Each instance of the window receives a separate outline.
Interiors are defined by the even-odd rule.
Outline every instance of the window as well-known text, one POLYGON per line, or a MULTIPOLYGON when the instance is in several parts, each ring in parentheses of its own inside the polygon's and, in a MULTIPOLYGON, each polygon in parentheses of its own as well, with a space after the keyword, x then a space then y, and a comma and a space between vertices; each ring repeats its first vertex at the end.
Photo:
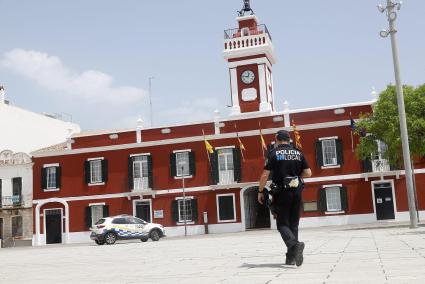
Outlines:
POLYGON ((172 177, 176 178, 186 177, 190 178, 194 176, 196 171, 195 158, 195 153, 190 150, 178 150, 170 154, 170 173, 172 177))
POLYGON ((184 222, 185 218, 186 220, 186 222, 190 222, 193 220, 192 215, 192 206, 191 199, 185 199, 187 200, 179 199, 178 202, 179 218, 179 222, 184 222))
POLYGON ((331 188, 326 188, 326 197, 327 207, 327 211, 340 211, 342 210, 341 203, 341 199, 340 188, 338 187, 329 187, 331 188))
POLYGON ((47 169, 46 167, 47 183, 47 189, 55 189, 57 188, 56 183, 56 167, 48 167, 47 169))
POLYGON ((234 165, 233 150, 232 148, 228 148, 226 149, 219 149, 218 152, 218 162, 219 180, 219 184, 229 184, 234 183, 235 179, 234 178, 234 165))
POLYGON ((132 189, 138 190, 147 189, 149 188, 148 167, 148 156, 144 155, 145 156, 137 156, 133 157, 133 168, 134 188, 132 189))
POLYGON ((52 191, 59 190, 60 186, 60 181, 61 169, 58 163, 57 164, 53 164, 43 165, 41 176, 42 188, 45 191, 52 191))
POLYGON ((92 205, 91 207, 91 211, 92 225, 96 224, 96 223, 104 217, 103 214, 103 210, 104 205, 92 205))
POLYGON ((14 206, 17 206, 21 204, 22 198, 22 179, 21 177, 17 177, 12 179, 13 188, 13 192, 12 201, 14 206))
POLYGON ((109 215, 109 206, 101 203, 99 204, 88 204, 90 205, 86 207, 85 212, 86 213, 85 218, 86 227, 89 228, 96 224, 102 224, 105 220, 101 218, 108 217, 109 215))
POLYGON ((232 222, 236 221, 235 202, 235 195, 233 194, 225 194, 223 195, 217 195, 217 208, 218 222, 232 222))
POLYGON ((22 237, 23 235, 22 216, 16 216, 12 217, 12 237, 22 237))
POLYGON ((327 140, 322 140, 322 144, 323 162, 323 166, 333 166, 337 165, 337 161, 336 146, 335 139, 331 139, 327 140))
POLYGON ((188 176, 190 175, 189 166, 189 152, 177 152, 176 155, 176 169, 177 177, 188 176))
POLYGON ((101 183, 102 181, 102 165, 101 160, 92 160, 94 161, 90 161, 90 183, 101 183))

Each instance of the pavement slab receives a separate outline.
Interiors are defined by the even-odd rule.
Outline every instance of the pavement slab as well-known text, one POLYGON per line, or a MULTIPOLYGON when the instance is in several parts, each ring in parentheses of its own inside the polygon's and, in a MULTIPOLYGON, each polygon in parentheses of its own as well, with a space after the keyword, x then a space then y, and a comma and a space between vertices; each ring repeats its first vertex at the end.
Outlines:
POLYGON ((230 234, 208 235, 173 238, 165 238, 158 242, 143 243, 139 241, 120 242, 112 246, 98 246, 93 243, 69 245, 53 245, 44 247, 0 249, 0 283, 92 283, 96 282, 107 283, 245 283, 374 283, 425 283, 425 227, 411 230, 406 226, 392 223, 391 227, 383 225, 377 227, 343 226, 300 230, 300 239, 306 243, 304 264, 300 267, 284 265, 286 249, 276 230, 264 230, 230 234))

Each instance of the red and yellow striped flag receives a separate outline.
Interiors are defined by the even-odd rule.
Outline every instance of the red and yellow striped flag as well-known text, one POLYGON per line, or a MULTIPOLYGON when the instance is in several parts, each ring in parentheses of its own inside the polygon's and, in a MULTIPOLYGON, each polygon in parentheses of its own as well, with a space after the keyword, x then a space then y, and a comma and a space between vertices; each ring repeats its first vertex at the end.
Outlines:
POLYGON ((237 132, 237 137, 239 144, 240 151, 243 159, 244 162, 245 160, 244 151, 246 151, 246 149, 244 145, 240 139, 238 134, 237 132))
POLYGON ((264 138, 262 134, 262 130, 260 128, 260 140, 262 148, 263 155, 263 157, 266 152, 267 154, 267 146, 265 142, 264 138))
POLYGON ((295 147, 300 150, 302 150, 301 137, 299 131, 298 131, 294 122, 295 121, 292 121, 292 125, 294 134, 295 142, 294 140, 295 144, 295 147))

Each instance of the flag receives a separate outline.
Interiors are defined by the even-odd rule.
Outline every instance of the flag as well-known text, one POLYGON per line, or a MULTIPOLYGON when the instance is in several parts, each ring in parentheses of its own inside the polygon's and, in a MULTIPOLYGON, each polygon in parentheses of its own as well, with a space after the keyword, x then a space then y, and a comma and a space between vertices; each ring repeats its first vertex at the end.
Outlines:
POLYGON ((205 146, 207 153, 207 155, 209 160, 209 156, 208 154, 212 154, 214 153, 214 149, 212 145, 207 141, 205 135, 204 130, 202 130, 204 141, 205 146))
POLYGON ((264 138, 262 134, 262 130, 260 128, 260 140, 262 148, 263 155, 263 157, 266 152, 267 154, 267 146, 265 142, 264 138))
POLYGON ((240 139, 238 134, 237 132, 237 137, 239 144, 240 151, 243 159, 243 161, 245 161, 244 152, 245 150, 246 152, 246 149, 244 145, 240 139))
POLYGON ((302 150, 301 137, 299 131, 298 131, 294 122, 295 121, 292 121, 292 125, 294 134, 295 142, 294 140, 295 144, 295 147, 300 150, 302 150))
POLYGON ((356 124, 354 120, 351 115, 351 112, 350 115, 350 126, 353 133, 356 129, 356 124))

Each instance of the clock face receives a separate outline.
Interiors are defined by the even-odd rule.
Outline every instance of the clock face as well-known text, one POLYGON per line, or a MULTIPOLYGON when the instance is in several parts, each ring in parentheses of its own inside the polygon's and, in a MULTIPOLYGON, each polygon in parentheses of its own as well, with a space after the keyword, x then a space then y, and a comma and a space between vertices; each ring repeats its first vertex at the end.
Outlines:
POLYGON ((241 78, 242 82, 246 84, 250 84, 255 80, 255 76, 254 72, 250 70, 248 70, 244 71, 241 75, 241 78))

